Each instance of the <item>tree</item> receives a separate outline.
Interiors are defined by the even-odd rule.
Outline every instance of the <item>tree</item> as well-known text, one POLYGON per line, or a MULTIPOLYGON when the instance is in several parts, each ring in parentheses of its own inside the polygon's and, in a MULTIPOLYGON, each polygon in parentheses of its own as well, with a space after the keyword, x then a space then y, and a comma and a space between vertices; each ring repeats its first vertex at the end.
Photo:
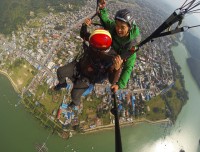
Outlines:
POLYGON ((153 110, 154 113, 159 113, 160 109, 158 107, 154 107, 153 110))
POLYGON ((167 95, 170 99, 172 96, 172 91, 170 89, 167 93, 167 95))

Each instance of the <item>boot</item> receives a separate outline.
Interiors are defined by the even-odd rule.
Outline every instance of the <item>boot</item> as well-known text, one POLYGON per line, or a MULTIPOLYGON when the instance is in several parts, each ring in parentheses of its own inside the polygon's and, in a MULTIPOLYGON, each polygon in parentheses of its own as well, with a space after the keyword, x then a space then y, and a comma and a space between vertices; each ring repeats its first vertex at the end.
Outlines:
POLYGON ((75 111, 79 110, 79 106, 75 105, 73 102, 69 102, 71 103, 69 104, 67 109, 70 110, 74 110, 72 111, 76 110, 75 111))
POLYGON ((72 102, 69 102, 71 103, 67 106, 72 109, 76 106, 73 102, 72 102))
POLYGON ((64 83, 62 84, 58 83, 54 88, 55 91, 58 91, 62 88, 66 88, 67 84, 68 83, 64 83))

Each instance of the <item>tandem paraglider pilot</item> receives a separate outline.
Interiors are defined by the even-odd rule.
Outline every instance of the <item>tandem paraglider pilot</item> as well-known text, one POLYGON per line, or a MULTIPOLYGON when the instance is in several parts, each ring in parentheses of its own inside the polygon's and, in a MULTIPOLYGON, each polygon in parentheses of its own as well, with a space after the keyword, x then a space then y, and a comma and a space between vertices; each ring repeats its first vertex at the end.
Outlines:
MULTIPOLYGON (((105 0, 101 0, 99 4, 99 13, 98 15, 101 21, 102 26, 110 32, 113 40, 112 44, 112 48, 116 51, 119 56, 114 59, 118 62, 123 62, 123 69, 118 82, 114 85, 113 84, 112 88, 115 93, 118 89, 122 89, 126 88, 128 81, 129 80, 135 64, 136 58, 136 52, 131 55, 124 58, 120 57, 128 51, 134 52, 137 48, 137 45, 140 43, 141 39, 140 31, 134 19, 134 17, 130 9, 122 9, 117 11, 115 15, 114 20, 113 19, 109 19, 109 15, 107 10, 106 7, 106 2, 105 0)), ((92 20, 88 18, 85 22, 88 26, 92 24, 92 20)))

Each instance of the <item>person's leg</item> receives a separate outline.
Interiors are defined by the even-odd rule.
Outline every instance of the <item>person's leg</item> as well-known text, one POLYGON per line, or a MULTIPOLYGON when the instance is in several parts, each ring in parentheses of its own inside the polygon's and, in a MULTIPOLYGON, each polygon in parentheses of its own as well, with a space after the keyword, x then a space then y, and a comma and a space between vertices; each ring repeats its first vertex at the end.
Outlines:
POLYGON ((72 103, 71 101, 70 106, 75 106, 79 105, 81 101, 81 97, 84 92, 89 88, 89 80, 86 78, 82 78, 84 79, 77 79, 74 83, 73 89, 72 89, 71 93, 72 103))
POLYGON ((73 80, 74 78, 73 79, 74 74, 74 70, 77 63, 78 62, 74 61, 70 63, 58 68, 57 71, 57 77, 59 82, 54 88, 54 90, 60 90, 61 88, 65 88, 67 85, 66 81, 66 77, 67 77, 73 81, 75 80, 73 80))

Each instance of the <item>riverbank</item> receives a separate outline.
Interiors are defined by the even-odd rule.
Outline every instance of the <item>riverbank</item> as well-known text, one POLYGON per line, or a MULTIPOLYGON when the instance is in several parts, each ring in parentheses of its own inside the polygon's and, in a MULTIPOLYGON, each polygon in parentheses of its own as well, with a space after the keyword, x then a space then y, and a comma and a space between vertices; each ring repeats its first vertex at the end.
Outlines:
MULTIPOLYGON (((120 127, 134 126, 139 124, 142 123, 156 124, 165 123, 169 123, 171 122, 170 119, 166 118, 168 119, 166 119, 155 121, 151 121, 147 119, 143 118, 139 119, 135 119, 134 121, 128 122, 124 122, 120 123, 120 127)), ((87 129, 85 129, 83 134, 92 133, 106 130, 110 130, 114 129, 115 125, 113 124, 108 124, 110 125, 101 126, 93 128, 87 129)), ((19 88, 18 90, 17 86, 7 72, 0 70, 0 73, 7 77, 10 81, 14 89, 17 93, 20 93, 19 88)))
POLYGON ((187 63, 188 65, 190 70, 193 77, 197 83, 197 84, 200 89, 200 76, 199 78, 200 72, 200 60, 192 57, 191 57, 187 59, 187 63))
MULTIPOLYGON (((142 123, 154 124, 169 123, 171 124, 171 120, 167 118, 167 119, 160 120, 156 121, 151 121, 144 118, 143 118, 129 122, 126 122, 120 123, 120 127, 134 126, 139 124, 142 123)), ((110 125, 101 126, 94 128, 84 130, 84 133, 82 134, 92 133, 100 131, 109 130, 114 129, 115 125, 114 124, 110 124, 110 125)))
MULTIPOLYGON (((0 107, 1 113, 6 115, 1 115, 0 119, 1 123, 1 145, 0 150, 7 152, 17 151, 28 152, 35 152, 35 143, 41 144, 46 141, 46 144, 50 152, 62 152, 66 151, 68 152, 72 151, 91 152, 93 151, 98 152, 106 151, 113 152, 115 151, 114 144, 114 130, 103 131, 95 133, 79 135, 75 135, 67 141, 54 134, 49 136, 49 131, 43 128, 33 116, 28 114, 25 110, 18 107, 9 106, 8 99, 12 103, 16 103, 17 94, 12 88, 10 93, 4 89, 1 90, 0 107), (21 147, 22 143, 26 143, 21 147), (51 137, 46 140, 48 136, 51 137)), ((123 152, 155 152, 156 146, 161 148, 158 152, 171 152, 170 148, 176 146, 180 146, 173 151, 179 152, 181 148, 188 152, 198 152, 197 147, 199 150, 200 125, 200 121, 199 117, 200 113, 199 109, 200 105, 199 99, 200 97, 200 92, 189 72, 189 70, 184 59, 181 58, 180 54, 185 56, 186 52, 180 46, 180 49, 174 51, 177 59, 182 67, 186 83, 186 88, 189 92, 190 98, 189 100, 182 110, 175 124, 171 129, 166 128, 164 124, 162 128, 160 124, 150 125, 145 123, 141 123, 133 127, 121 127, 121 138, 122 140, 123 152)), ((6 81, 5 85, 11 87, 7 79, 0 79, 1 88, 5 87, 2 82, 6 81)))
POLYGON ((7 77, 10 81, 15 91, 19 94, 21 93, 16 84, 12 79, 7 72, 0 70, 0 74, 1 74, 7 77))

